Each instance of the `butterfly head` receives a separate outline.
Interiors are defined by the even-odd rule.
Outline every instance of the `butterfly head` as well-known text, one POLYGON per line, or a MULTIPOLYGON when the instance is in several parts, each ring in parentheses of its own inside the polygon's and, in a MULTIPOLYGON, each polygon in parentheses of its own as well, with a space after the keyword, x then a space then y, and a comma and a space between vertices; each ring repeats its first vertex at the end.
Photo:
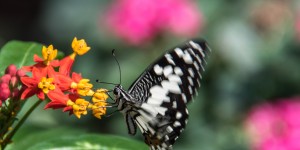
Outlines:
POLYGON ((113 91, 113 93, 116 97, 117 99, 121 97, 122 87, 119 83, 118 85, 116 85, 113 91))

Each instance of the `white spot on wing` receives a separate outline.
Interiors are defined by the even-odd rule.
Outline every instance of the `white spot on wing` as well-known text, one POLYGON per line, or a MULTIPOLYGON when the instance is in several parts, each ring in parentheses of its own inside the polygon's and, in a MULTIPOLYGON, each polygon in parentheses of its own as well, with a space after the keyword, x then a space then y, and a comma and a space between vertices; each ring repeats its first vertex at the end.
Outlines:
POLYGON ((177 136, 173 139, 176 140, 178 139, 178 136, 177 136))
POLYGON ((184 54, 182 50, 183 49, 177 48, 174 49, 174 50, 179 57, 181 58, 184 54))
POLYGON ((187 115, 188 113, 189 115, 187 107, 185 110, 187 115))
POLYGON ((188 87, 188 88, 191 95, 193 94, 193 91, 191 86, 188 87))
POLYGON ((185 94, 183 92, 181 95, 184 102, 185 103, 187 103, 187 99, 185 94))
POLYGON ((162 75, 163 70, 162 67, 157 64, 153 67, 155 73, 158 75, 162 75))
POLYGON ((167 132, 171 133, 173 130, 174 129, 170 126, 169 126, 166 128, 167 132))
POLYGON ((193 86, 194 84, 192 79, 189 75, 187 78, 188 78, 189 83, 193 86))
POLYGON ((149 112, 152 116, 156 116, 158 112, 154 110, 154 108, 150 105, 148 103, 144 103, 141 105, 141 109, 142 107, 145 111, 149 112))
POLYGON ((171 55, 169 54, 165 54, 165 57, 169 63, 175 65, 175 62, 173 60, 171 55))
POLYGON ((167 110, 167 108, 163 107, 154 107, 155 110, 162 115, 165 115, 165 113, 167 110))
POLYGON ((150 89, 151 96, 148 100, 147 103, 155 105, 161 105, 165 100, 165 102, 169 102, 170 100, 170 99, 167 95, 168 91, 169 90, 161 87, 162 86, 156 85, 151 88, 150 89))
POLYGON ((178 127, 182 125, 181 124, 179 121, 175 121, 173 125, 174 127, 178 127))
MULTIPOLYGON (((165 144, 167 143, 162 143, 162 146, 166 148, 169 147, 165 144)), ((167 135, 166 134, 166 136, 167 136, 167 135)))
POLYGON ((181 76, 183 75, 183 73, 181 69, 182 68, 176 67, 174 69, 175 74, 181 76))
POLYGON ((182 114, 178 111, 176 114, 176 119, 180 119, 182 116, 182 114))
POLYGON ((199 56, 200 55, 195 55, 197 60, 201 65, 202 61, 199 56))
MULTIPOLYGON (((167 135, 165 135, 165 140, 168 141, 169 140, 169 136, 167 135)), ((163 144, 165 144, 164 142, 163 144)))
POLYGON ((171 92, 176 94, 180 94, 181 92, 181 91, 178 84, 176 82, 172 82, 164 80, 164 81, 161 82, 163 88, 166 89, 171 92))
POLYGON ((192 47, 198 50, 199 50, 199 51, 203 57, 205 57, 205 53, 204 55, 203 50, 200 45, 192 41, 189 42, 192 47))
POLYGON ((159 99, 151 97, 148 99, 147 103, 151 105, 159 106, 163 103, 161 102, 170 102, 170 101, 169 97, 164 96, 164 97, 161 98, 163 99, 159 99))
POLYGON ((202 48, 200 49, 199 50, 203 58, 205 57, 205 55, 202 48))
POLYGON ((192 68, 188 68, 188 71, 192 78, 193 76, 194 78, 194 72, 192 68))
POLYGON ((199 66, 196 62, 196 61, 193 63, 197 71, 198 69, 199 71, 199 66))
POLYGON ((173 108, 177 108, 177 104, 176 101, 173 101, 172 109, 173 108))
POLYGON ((189 51, 184 51, 184 55, 183 58, 185 62, 185 63, 190 64, 194 63, 193 62, 193 59, 192 58, 188 52, 189 51))
POLYGON ((173 70, 172 66, 168 65, 169 66, 165 66, 163 70, 164 76, 167 77, 173 72, 173 70))
POLYGON ((197 82, 200 88, 201 84, 200 81, 197 79, 197 82))
POLYGON ((176 82, 181 84, 182 82, 181 78, 178 76, 173 74, 169 76, 168 75, 168 80, 172 82, 176 82))

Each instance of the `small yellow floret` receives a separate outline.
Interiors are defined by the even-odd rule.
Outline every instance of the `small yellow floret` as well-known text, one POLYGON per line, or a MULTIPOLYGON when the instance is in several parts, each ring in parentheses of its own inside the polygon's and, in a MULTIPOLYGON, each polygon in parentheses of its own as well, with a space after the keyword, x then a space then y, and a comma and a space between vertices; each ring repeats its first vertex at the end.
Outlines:
POLYGON ((92 101, 95 103, 102 101, 102 102, 106 100, 107 100, 108 96, 107 92, 109 91, 105 89, 97 89, 93 96, 92 101))
POLYGON ((90 89, 94 86, 88 82, 91 80, 87 79, 81 79, 77 85, 76 89, 77 88, 78 95, 79 94, 83 96, 90 96, 95 93, 90 89))
POLYGON ((72 42, 72 48, 75 53, 79 55, 83 55, 84 54, 90 50, 90 47, 87 46, 87 44, 84 39, 78 40, 77 39, 76 37, 75 37, 72 42))
POLYGON ((108 105, 104 102, 97 102, 99 103, 94 103, 96 104, 92 105, 92 108, 91 108, 93 112, 93 115, 99 119, 101 119, 101 115, 102 117, 105 113, 106 115, 106 107, 104 106, 108 105))
POLYGON ((51 90, 54 90, 55 89, 55 85, 53 84, 53 80, 55 79, 51 78, 42 77, 41 81, 38 83, 38 88, 42 89, 42 90, 45 94, 49 94, 47 93, 51 90))
POLYGON ((54 49, 53 45, 49 45, 48 47, 43 46, 42 50, 42 54, 44 61, 45 64, 48 65, 49 65, 50 61, 54 60, 56 58, 58 50, 57 52, 57 49, 54 49))
POLYGON ((76 100, 74 104, 73 102, 72 109, 73 107, 73 112, 76 117, 79 118, 82 116, 80 115, 86 115, 87 113, 87 109, 90 104, 89 102, 84 100, 84 99, 79 98, 79 99, 76 100))

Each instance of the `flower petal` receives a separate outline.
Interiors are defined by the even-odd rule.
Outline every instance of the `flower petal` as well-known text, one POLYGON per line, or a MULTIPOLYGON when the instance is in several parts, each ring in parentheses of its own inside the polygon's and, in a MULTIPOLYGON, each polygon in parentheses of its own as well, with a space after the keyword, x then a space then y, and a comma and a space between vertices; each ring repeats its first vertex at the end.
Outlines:
POLYGON ((70 71, 74 62, 74 58, 73 60, 70 56, 68 56, 66 57, 60 61, 59 73, 60 73, 64 75, 69 75, 70 73, 70 71))
POLYGON ((34 95, 34 93, 35 95, 38 90, 37 88, 27 87, 29 88, 27 88, 22 92, 21 96, 21 100, 27 99, 28 98, 34 95))

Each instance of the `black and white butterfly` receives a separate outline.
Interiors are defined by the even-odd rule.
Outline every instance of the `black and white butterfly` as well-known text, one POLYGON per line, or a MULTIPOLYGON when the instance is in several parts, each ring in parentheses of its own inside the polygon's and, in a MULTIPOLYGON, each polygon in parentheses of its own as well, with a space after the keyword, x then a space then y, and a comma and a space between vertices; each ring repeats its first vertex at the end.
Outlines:
POLYGON ((151 149, 171 149, 176 140, 184 129, 188 121, 188 110, 186 104, 192 99, 193 95, 197 94, 197 90, 200 86, 200 80, 204 71, 205 59, 210 50, 205 41, 201 40, 191 40, 182 45, 174 48, 166 53, 147 68, 131 86, 128 91, 124 90, 121 85, 116 85, 113 91, 118 109, 122 114, 123 112, 127 125, 129 134, 135 135, 138 126, 145 139, 145 143, 149 145, 151 149))

